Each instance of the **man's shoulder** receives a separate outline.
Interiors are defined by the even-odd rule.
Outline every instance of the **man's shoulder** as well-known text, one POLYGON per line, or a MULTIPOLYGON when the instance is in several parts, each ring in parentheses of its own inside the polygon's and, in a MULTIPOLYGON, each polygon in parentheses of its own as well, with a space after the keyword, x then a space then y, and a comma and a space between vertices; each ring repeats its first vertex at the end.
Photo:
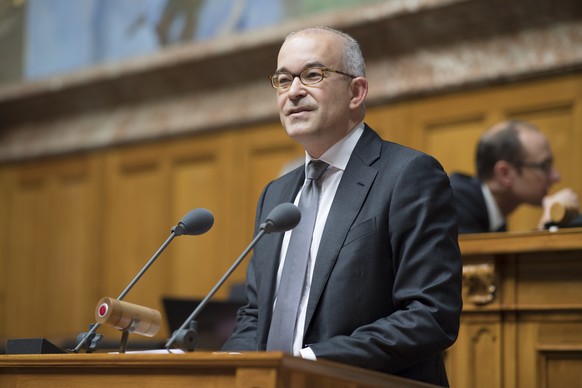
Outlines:
POLYGON ((457 210, 459 225, 459 233, 480 233, 487 232, 489 228, 489 218, 480 180, 476 177, 457 172, 450 175, 450 181, 457 210))
POLYGON ((455 172, 450 175, 451 186, 461 188, 465 187, 481 188, 481 183, 478 178, 461 172, 455 172))
POLYGON ((461 172, 456 172, 449 175, 450 184, 457 199, 457 202, 478 202, 480 207, 481 201, 484 206, 484 200, 481 186, 483 185, 478 178, 461 172))
POLYGON ((382 148, 381 157, 384 158, 400 160, 404 162, 409 159, 420 157, 435 160, 437 159, 433 156, 417 149, 412 148, 406 145, 382 138, 374 129, 366 125, 367 133, 363 133, 367 136, 368 143, 375 143, 382 148))

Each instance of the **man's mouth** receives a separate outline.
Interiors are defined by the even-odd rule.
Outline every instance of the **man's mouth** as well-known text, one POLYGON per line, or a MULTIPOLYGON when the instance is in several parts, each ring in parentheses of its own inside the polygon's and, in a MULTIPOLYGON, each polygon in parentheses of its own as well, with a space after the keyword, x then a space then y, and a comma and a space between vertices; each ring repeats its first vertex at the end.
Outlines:
POLYGON ((295 108, 292 108, 288 110, 286 115, 289 116, 311 111, 311 109, 304 107, 299 107, 295 108))

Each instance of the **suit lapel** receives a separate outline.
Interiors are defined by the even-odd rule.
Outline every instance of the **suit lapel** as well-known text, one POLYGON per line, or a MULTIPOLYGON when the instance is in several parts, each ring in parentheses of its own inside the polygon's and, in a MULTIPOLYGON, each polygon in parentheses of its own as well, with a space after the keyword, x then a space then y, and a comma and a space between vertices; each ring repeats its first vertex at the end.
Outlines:
POLYGON ((312 281, 306 315, 305 329, 309 327, 313 315, 349 230, 353 224, 377 175, 377 170, 369 166, 380 157, 381 140, 368 126, 357 144, 345 170, 332 204, 319 248, 312 281))

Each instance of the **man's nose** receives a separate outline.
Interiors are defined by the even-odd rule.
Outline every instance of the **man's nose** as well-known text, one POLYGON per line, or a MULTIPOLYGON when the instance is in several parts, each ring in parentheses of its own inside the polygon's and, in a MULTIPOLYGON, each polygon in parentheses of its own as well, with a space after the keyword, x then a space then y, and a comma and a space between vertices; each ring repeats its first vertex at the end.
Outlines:
POLYGON ((304 95, 305 93, 305 86, 301 81, 299 77, 294 77, 294 78, 288 90, 288 94, 289 98, 296 98, 304 95))

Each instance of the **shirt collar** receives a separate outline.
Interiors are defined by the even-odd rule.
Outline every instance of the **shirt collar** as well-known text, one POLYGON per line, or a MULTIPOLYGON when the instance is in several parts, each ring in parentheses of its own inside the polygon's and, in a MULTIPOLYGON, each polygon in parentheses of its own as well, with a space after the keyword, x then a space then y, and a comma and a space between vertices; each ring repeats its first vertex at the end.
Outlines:
POLYGON ((500 209, 495 200, 488 186, 484 182, 481 186, 487 209, 489 220, 489 230, 492 232, 497 231, 505 222, 505 220, 500 209))
MULTIPOLYGON (((343 138, 326 151, 319 159, 340 170, 345 170, 346 166, 357 143, 363 133, 365 123, 361 122, 343 138)), ((306 160, 305 167, 313 159, 306 151, 306 160)))

